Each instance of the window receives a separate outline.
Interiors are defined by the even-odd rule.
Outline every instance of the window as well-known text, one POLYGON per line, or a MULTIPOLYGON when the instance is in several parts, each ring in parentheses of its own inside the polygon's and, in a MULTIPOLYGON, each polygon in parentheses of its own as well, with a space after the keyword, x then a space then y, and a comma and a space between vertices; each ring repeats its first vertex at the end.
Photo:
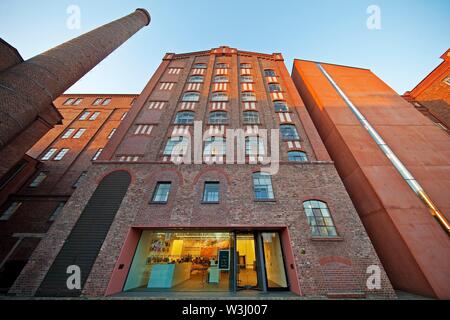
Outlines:
POLYGON ((229 82, 229 78, 226 76, 220 75, 216 75, 218 76, 215 76, 213 81, 216 83, 225 83, 229 82))
POLYGON ((73 128, 68 129, 62 136, 61 139, 66 139, 70 137, 75 131, 75 129, 73 128))
POLYGON ((193 83, 200 83, 204 82, 204 76, 194 75, 195 76, 190 76, 188 82, 193 83))
POLYGON ((33 188, 37 187, 46 179, 47 175, 45 172, 40 172, 33 180, 29 185, 29 187, 33 188))
POLYGON ((57 150, 56 148, 52 148, 48 150, 41 159, 42 160, 49 160, 54 154, 57 150))
POLYGON ((116 128, 113 128, 109 134, 107 138, 108 140, 112 138, 112 137, 116 131, 116 128))
POLYGON ((271 69, 268 69, 264 70, 264 76, 269 77, 275 77, 276 75, 275 71, 271 69))
POLYGON ((124 120, 127 115, 128 112, 124 112, 122 115, 120 120, 122 120, 120 121, 124 120))
POLYGON ((55 220, 59 215, 62 211, 65 205, 65 202, 59 202, 57 206, 53 212, 50 216, 48 220, 49 221, 51 222, 55 220))
POLYGON ((289 110, 287 106, 286 102, 282 101, 275 101, 274 104, 274 108, 275 112, 287 112, 289 110))
POLYGON ((259 124, 259 113, 256 111, 246 111, 243 113, 244 117, 244 123, 247 124, 259 124))
POLYGON ((241 100, 244 102, 249 102, 256 101, 256 97, 255 93, 251 92, 244 92, 243 91, 241 100))
POLYGON ((211 97, 211 101, 228 101, 228 95, 224 92, 214 92, 211 97))
POLYGON ((69 150, 68 148, 63 148, 63 150, 62 148, 56 156, 55 156, 53 160, 58 161, 62 160, 69 150))
POLYGON ((268 87, 269 87, 269 91, 272 92, 280 92, 282 91, 280 85, 276 84, 269 84, 268 87))
POLYGON ((111 103, 111 98, 107 98, 103 100, 102 105, 104 106, 109 105, 110 101, 111 103))
POLYGON ((216 68, 228 68, 229 66, 229 64, 227 63, 217 63, 216 66, 216 68))
POLYGON ((80 117, 79 120, 85 120, 89 117, 90 113, 89 111, 85 111, 80 117))
POLYGON ((5 221, 9 219, 17 210, 21 205, 23 203, 19 202, 12 202, 9 206, 2 214, 0 217, 1 222, 2 221, 5 221))
POLYGON ((103 149, 104 148, 101 148, 97 150, 92 159, 93 161, 97 160, 101 153, 102 153, 103 149))
POLYGON ((307 162, 308 160, 306 153, 299 151, 292 151, 288 152, 288 161, 299 162, 307 162))
POLYGON ((195 102, 199 101, 200 97, 200 94, 196 92, 187 92, 183 94, 182 101, 187 102, 195 102))
POLYGON ((102 98, 98 98, 94 100, 93 105, 100 105, 100 103, 101 103, 103 99, 102 98))
POLYGON ((299 140, 299 136, 296 127, 293 125, 280 125, 280 130, 282 139, 287 140, 299 140))
POLYGON ((155 189, 152 199, 152 203, 167 203, 171 187, 171 182, 158 182, 155 189))
POLYGON ((450 86, 450 77, 446 77, 444 80, 444 84, 445 83, 450 86))
POLYGON ((26 167, 29 162, 23 159, 22 159, 11 168, 1 177, 0 178, 0 190, 2 189, 7 185, 26 167))
POLYGON ((175 124, 191 124, 194 122, 195 114, 194 112, 190 111, 181 111, 176 114, 175 120, 175 124))
POLYGON ((83 135, 86 130, 85 128, 80 128, 82 129, 79 129, 73 137, 74 139, 78 139, 83 135))
POLYGON ((80 185, 85 179, 87 175, 87 171, 83 171, 72 186, 74 188, 76 188, 80 186, 80 185))
POLYGON ((312 200, 308 201, 304 201, 303 205, 311 230, 312 236, 326 237, 330 237, 337 236, 336 228, 335 227, 326 203, 321 201, 312 200))
POLYGON ((209 137, 205 140, 204 155, 207 156, 223 156, 225 155, 226 147, 226 142, 224 138, 222 137, 216 137, 212 136, 214 137, 209 137))
POLYGON ((241 63, 240 66, 240 68, 244 69, 248 69, 252 68, 252 65, 249 63, 241 63))
POLYGON ((68 98, 64 103, 64 105, 72 105, 75 100, 74 98, 68 98))
POLYGON ((272 185, 271 177, 268 173, 256 172, 258 173, 253 173, 253 183, 255 200, 272 200, 274 199, 274 195, 272 185))
POLYGON ((205 63, 197 63, 195 64, 194 64, 193 68, 202 69, 206 69, 207 67, 205 63))
POLYGON ((214 111, 216 112, 211 112, 209 116, 209 123, 212 124, 224 124, 228 123, 228 117, 227 112, 221 111, 214 111))
POLYGON ((219 203, 220 182, 205 182, 204 187, 203 198, 203 202, 206 203, 219 203))
POLYGON ((265 149, 264 142, 262 138, 257 136, 249 136, 245 138, 245 152, 246 156, 261 156, 265 155, 265 149))
POLYGON ((163 154, 166 156, 180 156, 184 155, 187 151, 188 144, 188 140, 186 137, 180 136, 178 137, 171 137, 168 141, 165 147, 163 154))
POLYGON ((81 103, 83 99, 82 98, 78 98, 74 101, 73 105, 77 105, 76 106, 80 105, 80 103, 81 103))
POLYGON ((91 121, 96 120, 100 114, 100 112, 94 112, 90 118, 88 119, 91 121))
POLYGON ((253 77, 249 75, 243 75, 241 76, 240 77, 240 81, 244 83, 250 83, 254 82, 253 79, 253 77))

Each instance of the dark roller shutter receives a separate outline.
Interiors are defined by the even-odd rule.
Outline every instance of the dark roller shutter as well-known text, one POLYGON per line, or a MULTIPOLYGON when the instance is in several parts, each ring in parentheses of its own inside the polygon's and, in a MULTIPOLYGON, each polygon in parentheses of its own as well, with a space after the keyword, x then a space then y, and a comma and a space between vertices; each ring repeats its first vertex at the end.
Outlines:
POLYGON ((124 171, 117 171, 110 174, 104 178, 96 189, 83 211, 45 277, 36 293, 36 296, 79 296, 82 290, 68 290, 66 282, 70 274, 66 273, 67 267, 71 265, 76 265, 80 267, 81 271, 81 288, 83 288, 86 280, 91 270, 116 214, 125 195, 131 180, 130 175, 124 171))

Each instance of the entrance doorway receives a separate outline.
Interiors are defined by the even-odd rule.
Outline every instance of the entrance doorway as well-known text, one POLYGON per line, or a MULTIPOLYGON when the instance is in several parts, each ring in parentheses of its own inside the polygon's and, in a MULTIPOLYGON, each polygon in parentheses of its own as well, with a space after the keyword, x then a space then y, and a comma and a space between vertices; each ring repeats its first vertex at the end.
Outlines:
POLYGON ((255 247, 255 235, 251 233, 236 234, 236 260, 237 290, 250 289, 258 289, 257 259, 255 247))

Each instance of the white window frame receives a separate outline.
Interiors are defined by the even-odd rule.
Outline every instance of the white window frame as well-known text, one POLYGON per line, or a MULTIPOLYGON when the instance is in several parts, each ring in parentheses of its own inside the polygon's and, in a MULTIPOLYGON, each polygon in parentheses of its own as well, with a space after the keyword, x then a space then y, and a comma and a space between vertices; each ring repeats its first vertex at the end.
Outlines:
POLYGON ((52 148, 48 149, 46 153, 41 157, 41 160, 45 161, 46 160, 50 160, 55 153, 56 153, 58 149, 56 148, 52 148))
POLYGON ((15 201, 11 203, 5 211, 3 211, 1 216, 0 217, 0 221, 7 221, 19 208, 22 204, 23 203, 19 201, 15 201))
POLYGON ((69 148, 62 148, 58 153, 53 159, 55 161, 59 161, 63 159, 64 157, 70 150, 69 148))

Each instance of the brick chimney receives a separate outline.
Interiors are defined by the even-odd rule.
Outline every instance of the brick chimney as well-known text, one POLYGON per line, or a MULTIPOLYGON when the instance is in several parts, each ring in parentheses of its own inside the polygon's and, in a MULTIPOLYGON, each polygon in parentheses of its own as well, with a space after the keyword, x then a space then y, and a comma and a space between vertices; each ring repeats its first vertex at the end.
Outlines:
POLYGON ((25 152, 56 124, 60 122, 62 117, 53 105, 53 101, 117 48, 142 28, 150 23, 150 14, 144 9, 137 9, 135 12, 102 26, 51 49, 30 59, 11 66, 0 72, 0 157, 3 162, 0 166, 0 177, 22 158, 25 152))

